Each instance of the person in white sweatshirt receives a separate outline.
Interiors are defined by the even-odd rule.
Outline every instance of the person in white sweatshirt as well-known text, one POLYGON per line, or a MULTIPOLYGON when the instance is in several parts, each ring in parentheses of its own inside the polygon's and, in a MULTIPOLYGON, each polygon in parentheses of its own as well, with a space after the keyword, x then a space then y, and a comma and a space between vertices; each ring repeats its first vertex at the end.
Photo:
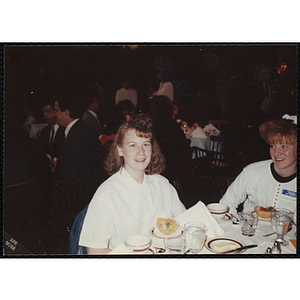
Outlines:
POLYGON ((294 213, 294 220, 296 220, 297 186, 297 128, 295 121, 283 119, 281 120, 274 120, 268 121, 259 126, 260 136, 270 145, 270 155, 272 159, 253 163, 244 168, 232 184, 228 188, 225 194, 219 202, 228 206, 232 214, 236 215, 238 205, 243 203, 243 212, 253 212, 255 205, 279 208, 284 208, 288 209, 294 213))

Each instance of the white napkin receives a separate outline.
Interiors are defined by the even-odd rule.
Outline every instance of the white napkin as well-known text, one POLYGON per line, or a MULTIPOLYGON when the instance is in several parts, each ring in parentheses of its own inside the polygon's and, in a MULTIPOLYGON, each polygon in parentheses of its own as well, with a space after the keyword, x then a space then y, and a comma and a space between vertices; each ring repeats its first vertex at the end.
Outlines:
POLYGON ((207 236, 209 237, 222 236, 224 233, 224 231, 216 220, 211 214, 205 205, 202 201, 200 201, 192 207, 187 210, 180 215, 175 218, 180 224, 184 228, 184 224, 188 222, 195 221, 203 223, 207 226, 207 236))
POLYGON ((207 137, 201 128, 200 129, 199 127, 195 129, 191 134, 192 138, 207 138, 207 137))
POLYGON ((133 254, 133 252, 127 248, 124 244, 120 243, 122 244, 120 244, 109 253, 110 254, 133 254))
POLYGON ((210 123, 209 124, 205 126, 204 130, 209 130, 207 131, 211 130, 215 130, 216 133, 220 133, 220 132, 215 126, 210 123))

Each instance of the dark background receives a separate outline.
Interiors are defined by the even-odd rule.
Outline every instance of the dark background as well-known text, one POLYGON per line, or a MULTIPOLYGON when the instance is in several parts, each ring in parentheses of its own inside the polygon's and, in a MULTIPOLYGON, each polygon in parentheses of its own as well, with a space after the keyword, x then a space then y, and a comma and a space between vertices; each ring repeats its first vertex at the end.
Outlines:
POLYGON ((78 86, 86 84, 102 84, 109 99, 113 102, 116 90, 120 88, 124 78, 129 78, 134 88, 138 91, 141 108, 148 100, 150 83, 155 82, 157 71, 164 72, 166 78, 170 79, 174 86, 174 95, 175 101, 179 102, 182 109, 199 116, 208 115, 211 119, 220 118, 229 120, 247 122, 255 116, 264 98, 263 83, 268 81, 274 92, 273 96, 280 114, 286 88, 289 85, 296 87, 297 53, 297 44, 289 44, 165 44, 140 44, 136 47, 114 44, 69 44, 53 45, 49 44, 25 45, 5 45, 5 90, 7 95, 15 95, 19 92, 31 93, 32 105, 39 109, 39 102, 44 95, 61 87, 68 85, 78 86), (287 69, 279 74, 277 70, 282 63, 287 63, 287 69))

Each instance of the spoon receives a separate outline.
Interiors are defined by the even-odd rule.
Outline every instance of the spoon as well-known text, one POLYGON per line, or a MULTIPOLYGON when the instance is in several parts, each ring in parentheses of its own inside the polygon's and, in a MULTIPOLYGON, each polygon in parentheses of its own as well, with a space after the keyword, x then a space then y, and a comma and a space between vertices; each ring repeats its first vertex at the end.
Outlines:
POLYGON ((226 215, 230 218, 228 219, 231 220, 234 225, 238 225, 240 223, 238 219, 232 214, 231 213, 226 215))
POLYGON ((162 248, 158 247, 153 247, 155 248, 157 253, 164 253, 166 250, 162 248))

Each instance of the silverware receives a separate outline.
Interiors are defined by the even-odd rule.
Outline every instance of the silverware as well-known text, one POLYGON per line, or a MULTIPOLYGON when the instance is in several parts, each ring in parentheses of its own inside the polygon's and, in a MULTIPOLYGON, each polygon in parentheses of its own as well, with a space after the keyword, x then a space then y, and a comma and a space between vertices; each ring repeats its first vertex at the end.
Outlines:
POLYGON ((272 235, 276 233, 274 232, 272 233, 271 233, 263 235, 263 237, 267 237, 272 235))
POLYGON ((234 225, 238 225, 240 222, 238 218, 236 217, 231 213, 227 214, 227 215, 234 225))
POLYGON ((239 252, 246 249, 257 247, 257 245, 255 244, 251 244, 253 245, 248 245, 234 249, 223 252, 217 253, 220 254, 224 254, 236 252, 239 252))
POLYGON ((158 247, 153 247, 156 249, 156 253, 164 253, 166 250, 162 248, 158 247))

